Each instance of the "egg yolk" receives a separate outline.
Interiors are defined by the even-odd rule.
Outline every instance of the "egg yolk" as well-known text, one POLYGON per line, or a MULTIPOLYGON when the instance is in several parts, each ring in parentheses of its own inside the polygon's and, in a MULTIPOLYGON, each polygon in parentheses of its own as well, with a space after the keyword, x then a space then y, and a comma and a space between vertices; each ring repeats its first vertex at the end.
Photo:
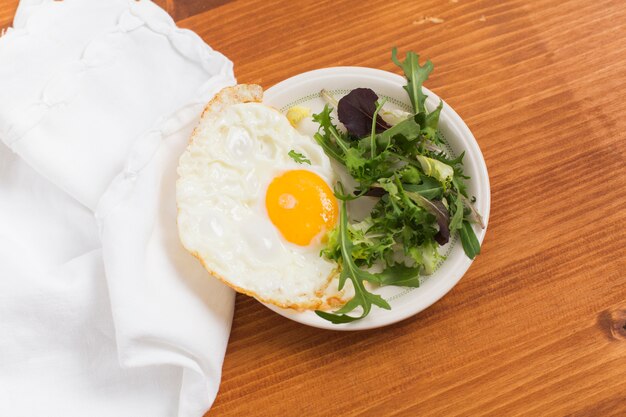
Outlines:
POLYGON ((309 245, 314 238, 324 231, 332 229, 336 223, 338 210, 337 202, 330 188, 323 179, 314 173, 306 170, 292 170, 274 178, 266 191, 266 207, 271 221, 287 241, 302 246, 309 245))

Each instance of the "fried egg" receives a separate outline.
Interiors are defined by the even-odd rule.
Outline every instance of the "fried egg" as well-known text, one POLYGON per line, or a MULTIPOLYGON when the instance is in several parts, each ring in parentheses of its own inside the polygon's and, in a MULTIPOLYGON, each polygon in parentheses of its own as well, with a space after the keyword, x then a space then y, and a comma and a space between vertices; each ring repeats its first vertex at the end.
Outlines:
POLYGON ((341 294, 329 287, 330 281, 337 276, 337 264, 320 256, 326 233, 337 225, 338 205, 331 188, 336 179, 329 158, 311 137, 301 135, 279 111, 261 103, 262 89, 255 85, 239 85, 222 90, 207 106, 186 150, 179 160, 176 196, 178 208, 178 231, 183 246, 201 261, 210 273, 238 291, 284 308, 307 309, 325 308, 340 303, 341 294), (290 150, 300 154, 311 163, 299 163, 290 156, 290 150))

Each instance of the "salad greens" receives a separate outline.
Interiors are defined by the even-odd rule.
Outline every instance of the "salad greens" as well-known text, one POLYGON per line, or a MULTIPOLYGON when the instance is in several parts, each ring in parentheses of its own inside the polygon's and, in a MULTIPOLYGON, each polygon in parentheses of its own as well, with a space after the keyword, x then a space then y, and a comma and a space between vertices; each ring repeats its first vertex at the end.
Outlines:
MULTIPOLYGON (((392 52, 392 61, 402 69, 407 80, 405 87, 413 108, 412 113, 396 112, 388 123, 383 118, 385 100, 380 100, 375 92, 367 88, 354 89, 337 103, 338 118, 345 130, 338 128, 331 116, 333 109, 327 104, 320 113, 313 115, 313 120, 319 124, 315 139, 329 157, 341 164, 354 180, 354 191, 345 193, 343 184, 337 183, 335 195, 342 202, 339 226, 328 233, 326 246, 320 254, 340 266, 339 290, 350 280, 354 286, 355 296, 336 312, 315 311, 319 316, 334 323, 345 323, 360 319, 368 315, 373 305, 390 310, 389 304, 381 297, 368 291, 364 282, 380 286, 389 285, 418 287, 420 274, 431 274, 443 257, 438 251, 439 246, 446 244, 453 233, 458 233, 466 255, 473 259, 480 251, 480 245, 473 231, 472 223, 482 224, 482 220, 472 205, 464 181, 468 177, 463 174, 463 154, 453 159, 449 158, 441 147, 443 141, 438 128, 439 116, 443 106, 442 102, 430 113, 425 107, 426 97, 422 87, 434 67, 429 60, 421 67, 417 53, 408 52, 404 61, 399 61, 395 47, 392 52), (366 218, 348 222, 348 202, 365 196, 377 198, 376 204, 366 218), (360 307, 360 315, 347 315, 360 307)), ((298 162, 306 161, 302 155, 289 152, 290 156, 298 162)))

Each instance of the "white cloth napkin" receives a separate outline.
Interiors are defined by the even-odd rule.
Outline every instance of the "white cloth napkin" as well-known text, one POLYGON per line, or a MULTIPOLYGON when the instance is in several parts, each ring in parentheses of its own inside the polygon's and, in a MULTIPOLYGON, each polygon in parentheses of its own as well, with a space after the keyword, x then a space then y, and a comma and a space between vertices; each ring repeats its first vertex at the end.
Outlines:
POLYGON ((0 301, 0 416, 113 416, 117 417, 202 416, 216 396, 231 322, 234 296, 232 291, 208 275, 198 263, 182 249, 177 236, 175 199, 176 163, 205 103, 221 88, 235 83, 230 61, 210 48, 192 32, 178 29, 165 12, 147 0, 100 0, 21 1, 13 27, 0 40, 0 301))

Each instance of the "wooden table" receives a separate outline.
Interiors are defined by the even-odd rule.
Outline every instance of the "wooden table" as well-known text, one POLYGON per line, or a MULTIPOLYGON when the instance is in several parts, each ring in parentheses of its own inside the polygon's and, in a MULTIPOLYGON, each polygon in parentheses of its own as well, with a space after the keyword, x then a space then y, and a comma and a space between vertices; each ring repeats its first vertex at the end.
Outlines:
MULTIPOLYGON (((164 0, 163 4, 182 27, 193 29, 211 45, 233 59, 238 80, 268 86, 306 70, 335 65, 358 65, 397 71, 390 59, 390 48, 412 49, 432 59, 436 70, 426 84, 457 110, 471 128, 485 155, 492 186, 492 213, 483 251, 461 282, 443 299, 419 315, 387 328, 355 333, 342 333, 309 328, 280 317, 246 296, 239 296, 220 391, 209 416, 352 416, 555 415, 597 416, 626 415, 626 38, 626 9, 623 0, 569 1, 523 1, 439 0, 394 2, 326 1, 304 2, 164 0)), ((17 0, 1 0, 0 27, 9 26, 17 0)))

